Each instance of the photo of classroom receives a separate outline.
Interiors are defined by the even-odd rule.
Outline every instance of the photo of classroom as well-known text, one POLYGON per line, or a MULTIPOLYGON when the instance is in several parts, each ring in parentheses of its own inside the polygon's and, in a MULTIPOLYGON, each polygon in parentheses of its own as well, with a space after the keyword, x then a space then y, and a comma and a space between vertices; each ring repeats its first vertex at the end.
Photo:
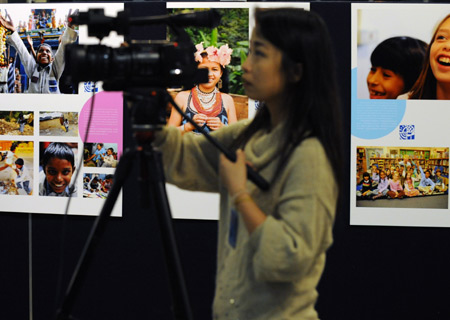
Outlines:
POLYGON ((40 112, 39 117, 39 134, 42 136, 78 136, 78 112, 40 112))
POLYGON ((33 195, 33 165, 34 143, 31 141, 0 141, 0 194, 17 195, 33 195))
POLYGON ((393 147, 371 146, 358 146, 356 152, 356 189, 357 207, 382 207, 405 208, 448 208, 449 148, 441 147, 393 147))
POLYGON ((33 135, 34 131, 33 112, 29 111, 0 111, 0 135, 33 135))
POLYGON ((111 190, 114 178, 113 174, 105 174, 89 173, 85 173, 83 177, 83 198, 93 198, 106 199, 110 190, 111 190))

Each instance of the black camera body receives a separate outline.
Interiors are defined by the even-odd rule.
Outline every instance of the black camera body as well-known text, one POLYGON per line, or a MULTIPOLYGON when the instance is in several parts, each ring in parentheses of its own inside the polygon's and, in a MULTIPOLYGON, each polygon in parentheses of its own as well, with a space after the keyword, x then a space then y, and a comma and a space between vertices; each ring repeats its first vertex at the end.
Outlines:
POLYGON ((195 48, 182 26, 203 26, 214 27, 220 22, 220 15, 214 10, 186 14, 130 18, 126 11, 121 12, 114 18, 105 16, 103 9, 92 9, 70 17, 72 24, 88 25, 88 35, 102 38, 114 30, 119 34, 127 35, 130 25, 165 24, 172 28, 178 36, 177 42, 159 41, 140 43, 135 42, 119 48, 113 48, 102 45, 86 45, 72 44, 67 46, 65 53, 66 69, 70 81, 74 83, 85 81, 103 81, 103 90, 108 91, 124 91, 130 88, 167 87, 192 87, 194 84, 208 82, 208 70, 199 70, 194 58, 195 48))
POLYGON ((72 44, 67 47, 66 52, 67 69, 71 81, 77 83, 83 81, 103 81, 103 90, 108 91, 118 91, 130 88, 149 87, 158 87, 191 86, 195 83, 207 82, 208 74, 206 70, 199 70, 195 61, 193 49, 168 42, 145 44, 132 44, 125 47, 113 48, 102 45, 82 45, 72 44))

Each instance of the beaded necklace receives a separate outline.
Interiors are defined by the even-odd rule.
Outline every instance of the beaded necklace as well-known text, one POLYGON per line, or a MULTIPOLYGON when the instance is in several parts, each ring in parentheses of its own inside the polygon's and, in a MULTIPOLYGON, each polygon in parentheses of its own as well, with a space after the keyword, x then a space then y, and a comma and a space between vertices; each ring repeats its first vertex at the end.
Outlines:
POLYGON ((211 117, 215 117, 220 113, 222 105, 222 100, 221 95, 218 89, 216 88, 210 93, 203 92, 197 87, 192 88, 191 92, 193 105, 198 112, 206 115, 211 117))

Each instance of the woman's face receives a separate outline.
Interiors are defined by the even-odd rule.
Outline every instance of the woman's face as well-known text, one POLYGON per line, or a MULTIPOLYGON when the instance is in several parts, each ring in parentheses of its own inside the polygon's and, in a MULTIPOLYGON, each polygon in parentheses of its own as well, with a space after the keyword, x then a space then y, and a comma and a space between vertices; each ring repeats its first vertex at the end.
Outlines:
POLYGON ((55 158, 51 158, 48 162, 45 168, 45 172, 47 181, 50 186, 54 192, 58 193, 62 193, 65 189, 70 183, 73 172, 73 168, 71 164, 68 160, 64 159, 55 158))
POLYGON ((269 107, 272 104, 279 104, 283 95, 285 83, 285 77, 281 70, 282 56, 282 52, 259 34, 256 27, 253 29, 250 46, 251 50, 246 60, 242 66, 244 72, 243 79, 243 84, 247 95, 254 100, 265 101, 269 107))
POLYGON ((214 62, 207 59, 208 58, 203 58, 203 60, 198 66, 199 69, 204 69, 208 70, 208 81, 207 83, 203 83, 199 85, 202 90, 203 88, 203 91, 209 92, 213 90, 214 89, 221 78, 222 74, 222 70, 220 65, 218 62, 214 62))
POLYGON ((370 99, 396 99, 400 94, 404 93, 405 84, 403 79, 400 75, 396 73, 391 70, 380 67, 372 67, 369 72, 367 78, 367 84, 369 91, 370 99))
POLYGON ((437 32, 433 42, 430 48, 430 66, 435 77, 438 83, 450 83, 450 17, 442 23, 437 32))

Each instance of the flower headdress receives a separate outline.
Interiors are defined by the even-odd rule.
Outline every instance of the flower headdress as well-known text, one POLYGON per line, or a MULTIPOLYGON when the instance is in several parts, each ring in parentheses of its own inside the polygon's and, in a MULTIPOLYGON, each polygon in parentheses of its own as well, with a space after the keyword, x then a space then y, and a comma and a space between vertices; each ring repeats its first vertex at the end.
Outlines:
POLYGON ((196 45, 195 61, 201 63, 203 60, 202 54, 206 53, 209 61, 217 62, 223 67, 229 64, 231 60, 231 54, 233 50, 228 47, 228 44, 223 45, 219 48, 212 46, 205 48, 203 46, 203 42, 196 45))

